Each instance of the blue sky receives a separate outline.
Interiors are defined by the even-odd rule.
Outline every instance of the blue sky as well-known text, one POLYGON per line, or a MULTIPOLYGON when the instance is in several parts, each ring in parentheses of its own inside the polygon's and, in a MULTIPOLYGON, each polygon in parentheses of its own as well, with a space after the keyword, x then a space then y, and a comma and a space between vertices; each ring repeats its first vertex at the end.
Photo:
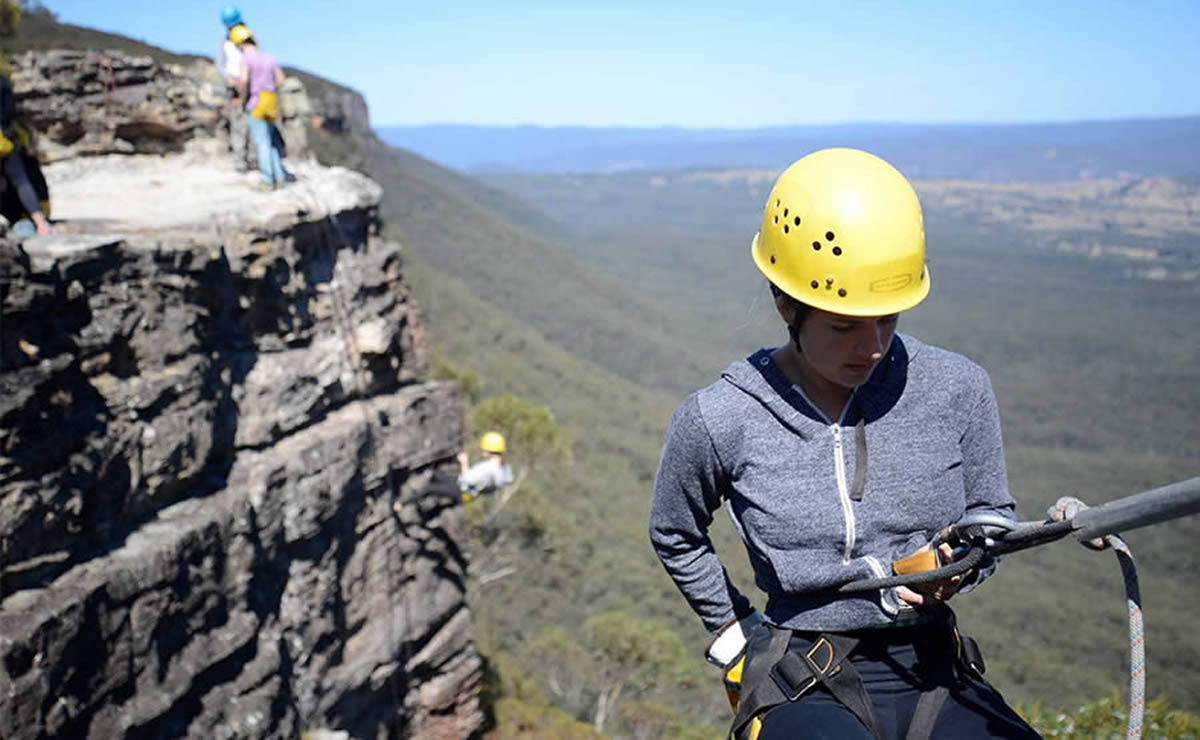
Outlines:
MULTIPOLYGON (((374 126, 437 123, 734 127, 851 122, 1026 122, 1200 115, 1200 1, 960 2, 928 1, 835 3, 642 0, 497 2, 346 0, 320 2, 256 0, 239 5, 262 46, 282 61, 350 85, 367 95, 374 126)), ((44 0, 63 21, 121 33, 176 51, 213 54, 221 36, 220 3, 173 3, 156 0, 44 0)))

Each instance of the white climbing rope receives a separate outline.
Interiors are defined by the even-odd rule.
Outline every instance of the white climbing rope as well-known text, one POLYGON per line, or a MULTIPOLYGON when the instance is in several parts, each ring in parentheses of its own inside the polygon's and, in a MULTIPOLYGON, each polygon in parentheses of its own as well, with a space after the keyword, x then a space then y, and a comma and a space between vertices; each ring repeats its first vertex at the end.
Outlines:
MULTIPOLYGON (((1130 640, 1130 683, 1128 716, 1126 737, 1131 740, 1142 737, 1145 706, 1145 651, 1144 628, 1138 577, 1131 552, 1124 540, 1119 535, 1111 534, 1103 537, 1081 542, 1084 546, 1096 550, 1113 548, 1121 567, 1125 584, 1130 640)), ((1061 497, 1048 512, 1048 516, 1057 522, 1073 518, 1088 506, 1075 497, 1061 497)))

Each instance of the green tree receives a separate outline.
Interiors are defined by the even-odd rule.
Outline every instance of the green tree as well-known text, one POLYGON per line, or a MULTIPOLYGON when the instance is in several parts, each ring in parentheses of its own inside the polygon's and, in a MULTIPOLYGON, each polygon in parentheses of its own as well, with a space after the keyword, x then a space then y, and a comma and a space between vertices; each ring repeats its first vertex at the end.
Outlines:
POLYGON ((432 355, 431 365, 428 376, 432 380, 445 380, 457 382, 462 391, 469 401, 473 403, 478 402, 481 391, 481 385, 478 373, 472 370, 462 368, 444 354, 435 350, 432 355))
POLYGON ((585 642, 596 666, 595 678, 598 683, 593 724, 601 732, 609 718, 614 714, 624 692, 629 688, 639 699, 661 687, 689 683, 694 662, 674 629, 662 622, 633 616, 623 611, 609 611, 590 618, 584 625, 585 642))
POLYGON ((567 551, 574 539, 574 517, 559 505, 570 462, 569 442, 548 407, 526 401, 510 393, 484 399, 469 410, 466 420, 469 437, 475 440, 486 431, 500 431, 507 440, 507 459, 514 471, 514 482, 494 495, 477 499, 468 506, 468 520, 472 529, 472 560, 482 567, 477 579, 480 586, 534 567, 543 567, 547 557, 567 551))
POLYGON ((474 438, 489 430, 501 431, 508 443, 508 457, 514 466, 526 471, 541 466, 559 466, 569 463, 569 447, 567 438, 557 423, 549 407, 532 403, 511 394, 505 394, 487 398, 474 406, 467 414, 467 427, 474 438))
POLYGON ((543 740, 601 740, 602 736, 589 725, 577 721, 560 707, 550 704, 535 682, 527 678, 507 659, 500 657, 493 666, 495 671, 485 676, 484 701, 492 708, 494 724, 484 735, 491 740, 524 739, 543 740))
MULTIPOLYGON (((16 35, 19 28, 22 10, 21 5, 17 0, 0 0, 0 38, 9 38, 16 35)), ((7 53, 0 53, 0 75, 7 76, 11 75, 11 66, 8 60, 7 53)), ((0 46, 0 52, 5 50, 5 46, 0 46)))
POLYGON ((21 4, 13 0, 0 0, 0 37, 10 37, 16 35, 18 29, 22 11, 21 4))
MULTIPOLYGON (((1117 688, 1108 697, 1081 707, 1071 712, 1049 710, 1036 703, 1029 707, 1017 706, 1018 712, 1045 738, 1111 738, 1115 740, 1125 737, 1127 727, 1128 707, 1117 688)), ((1171 709, 1165 696, 1147 703, 1143 723, 1143 736, 1168 740, 1195 740, 1200 737, 1200 715, 1171 709)))
POLYGON ((596 668, 592 654, 578 638, 559 625, 550 625, 525 646, 524 655, 537 672, 555 705, 560 707, 577 717, 583 717, 594 704, 596 668))
POLYGON ((580 719, 588 718, 597 732, 604 732, 615 716, 622 734, 661 736, 658 732, 673 726, 666 736, 687 736, 684 723, 676 709, 653 702, 652 697, 661 690, 689 684, 695 661, 671 627, 659 621, 635 616, 623 610, 611 610, 591 617, 584 623, 581 635, 576 635, 557 625, 547 627, 537 637, 526 644, 522 653, 526 661, 542 679, 553 703, 580 719))
POLYGON ((675 740, 712 740, 714 734, 712 728, 690 722, 674 707, 655 702, 641 701, 632 701, 622 705, 619 711, 619 735, 637 740, 657 740, 661 738, 671 738, 675 740))

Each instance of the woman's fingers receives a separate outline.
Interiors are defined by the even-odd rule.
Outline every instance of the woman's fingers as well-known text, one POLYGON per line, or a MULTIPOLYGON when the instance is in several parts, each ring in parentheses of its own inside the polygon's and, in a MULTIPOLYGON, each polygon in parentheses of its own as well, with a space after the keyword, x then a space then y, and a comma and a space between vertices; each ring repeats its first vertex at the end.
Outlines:
POLYGON ((954 595, 961 578, 956 576, 944 581, 933 583, 916 585, 912 588, 901 586, 896 587, 897 595, 908 604, 917 605, 925 605, 929 600, 946 601, 954 595))

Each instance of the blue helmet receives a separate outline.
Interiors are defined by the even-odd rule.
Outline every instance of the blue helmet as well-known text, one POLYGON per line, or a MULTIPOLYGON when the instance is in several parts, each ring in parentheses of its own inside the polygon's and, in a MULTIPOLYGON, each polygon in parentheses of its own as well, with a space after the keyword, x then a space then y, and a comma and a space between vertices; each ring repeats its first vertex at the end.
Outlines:
POLYGON ((221 10, 221 18, 226 28, 230 28, 236 25, 242 24, 242 17, 240 11, 236 6, 228 5, 221 10))

